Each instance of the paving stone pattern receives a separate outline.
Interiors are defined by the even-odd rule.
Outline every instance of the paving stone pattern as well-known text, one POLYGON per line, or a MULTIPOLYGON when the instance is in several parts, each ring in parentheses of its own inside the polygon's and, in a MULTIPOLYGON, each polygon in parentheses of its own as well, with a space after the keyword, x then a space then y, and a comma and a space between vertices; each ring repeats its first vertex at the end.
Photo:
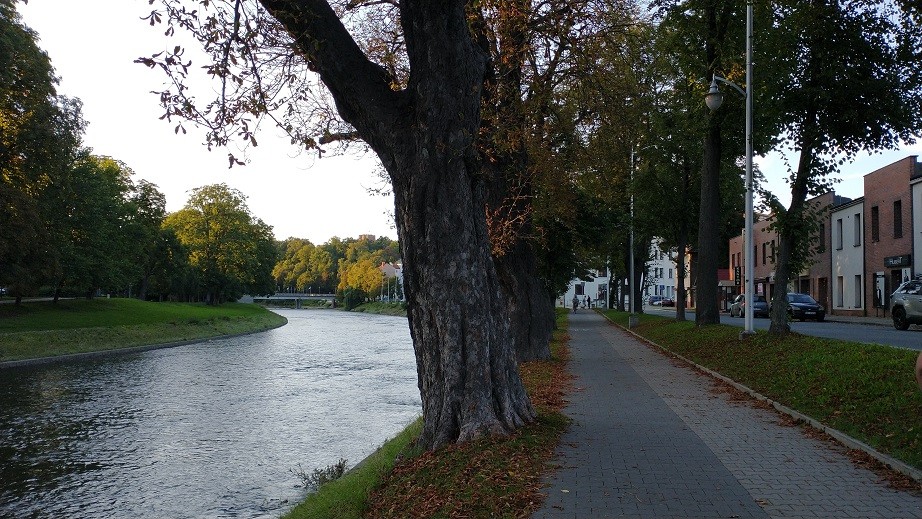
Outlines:
POLYGON ((922 518, 922 495, 892 490, 873 473, 852 463, 839 446, 807 437, 799 427, 785 426, 777 413, 733 399, 728 393, 717 390, 714 379, 660 353, 591 311, 571 313, 571 370, 577 376, 566 412, 575 422, 564 436, 556 460, 562 466, 546 483, 547 500, 534 519, 575 518, 922 518))

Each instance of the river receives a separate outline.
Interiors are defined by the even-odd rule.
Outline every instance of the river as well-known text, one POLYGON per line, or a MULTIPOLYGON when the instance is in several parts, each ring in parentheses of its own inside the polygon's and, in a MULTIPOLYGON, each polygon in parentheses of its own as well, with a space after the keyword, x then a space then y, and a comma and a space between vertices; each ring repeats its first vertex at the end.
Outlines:
POLYGON ((279 310, 290 322, 281 328, 247 336, 81 362, 0 370, 0 518, 276 518, 306 496, 297 473, 325 467, 344 457, 353 466, 418 416, 421 410, 412 346, 405 318, 320 310, 279 310))

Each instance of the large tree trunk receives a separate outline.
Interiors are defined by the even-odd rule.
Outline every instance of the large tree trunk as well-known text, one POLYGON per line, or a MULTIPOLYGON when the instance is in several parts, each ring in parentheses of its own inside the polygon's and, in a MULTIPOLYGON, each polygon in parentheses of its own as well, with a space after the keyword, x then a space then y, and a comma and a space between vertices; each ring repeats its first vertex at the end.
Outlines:
POLYGON ((488 66, 485 81, 483 134, 488 136, 478 144, 486 158, 483 162, 489 179, 488 208, 493 256, 509 311, 516 355, 519 362, 550 358, 550 339, 555 323, 552 296, 540 282, 537 259, 531 240, 533 229, 532 213, 533 189, 526 143, 527 126, 522 99, 523 70, 528 50, 527 26, 531 0, 509 0, 497 3, 495 43, 488 37, 485 22, 481 20, 477 25, 478 44, 486 56, 493 49, 498 49, 498 56, 488 66))
POLYGON ((708 130, 705 140, 703 166, 701 184, 701 199, 699 221, 699 236, 697 256, 696 297, 696 326, 720 323, 719 307, 717 298, 718 282, 718 252, 719 226, 715 223, 719 221, 720 211, 719 182, 721 155, 721 131, 719 122, 716 116, 712 115, 709 118, 708 130))
POLYGON ((341 115, 377 153, 391 178, 395 202, 395 214, 402 255, 410 330, 414 345, 423 411, 423 429, 418 443, 428 449, 489 434, 506 434, 536 417, 518 374, 508 313, 490 251, 485 212, 486 186, 474 141, 480 128, 481 91, 487 57, 472 43, 464 1, 402 0, 400 8, 411 74, 407 88, 396 92, 386 71, 366 58, 327 3, 321 0, 260 0, 287 29, 329 89, 341 115))
POLYGON ((555 323, 555 317, 552 298, 537 276, 537 261, 529 243, 521 239, 516 241, 513 248, 500 257, 494 259, 508 307, 512 335, 515 342, 515 351, 518 362, 549 359, 551 355, 549 346, 551 336, 555 323))
POLYGON ((505 434, 533 419, 534 413, 519 379, 506 306, 489 251, 483 207, 483 185, 472 179, 471 171, 451 153, 439 153, 433 147, 433 154, 417 156, 421 175, 412 175, 399 188, 395 182, 398 230, 404 262, 404 277, 411 333, 414 342, 423 407, 423 429, 420 442, 430 448, 487 434, 505 434), (421 207, 414 207, 413 200, 422 201, 421 207))

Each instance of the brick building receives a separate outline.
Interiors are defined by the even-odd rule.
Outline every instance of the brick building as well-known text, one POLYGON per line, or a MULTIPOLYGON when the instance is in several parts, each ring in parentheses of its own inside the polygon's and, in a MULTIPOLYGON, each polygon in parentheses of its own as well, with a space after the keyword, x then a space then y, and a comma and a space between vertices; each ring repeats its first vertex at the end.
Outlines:
MULTIPOLYGON (((886 316, 890 294, 905 280, 922 273, 922 165, 914 155, 864 175, 864 196, 853 201, 830 192, 809 200, 808 204, 823 209, 816 250, 810 267, 791 280, 789 290, 810 294, 833 314, 886 316)), ((754 281, 756 293, 768 296, 774 287, 774 254, 778 241, 777 234, 768 229, 770 221, 762 220, 754 223, 754 281)), ((730 240, 730 264, 732 273, 745 272, 741 235, 730 240)))
POLYGON ((922 201, 912 208, 911 183, 922 174, 915 156, 911 156, 869 173, 864 178, 865 237, 864 253, 866 278, 870 283, 865 298, 867 315, 887 315, 886 308, 889 303, 889 296, 903 280, 909 279, 913 274, 913 212, 922 209, 922 201))
MULTIPOLYGON (((792 274, 788 290, 809 294, 826 307, 830 307, 830 287, 831 259, 827 245, 830 241, 829 211, 834 207, 851 200, 829 192, 807 201, 807 206, 816 208, 823 215, 819 230, 819 245, 810 262, 810 266, 802 272, 792 274)), ((770 228, 771 220, 763 216, 753 225, 754 263, 753 273, 755 293, 763 295, 769 300, 774 288, 776 253, 780 243, 777 233, 770 228)), ((731 239, 729 245, 731 273, 734 279, 738 269, 741 274, 745 273, 745 259, 742 252, 743 238, 742 234, 731 239)), ((744 281, 740 279, 739 285, 743 287, 744 281)))

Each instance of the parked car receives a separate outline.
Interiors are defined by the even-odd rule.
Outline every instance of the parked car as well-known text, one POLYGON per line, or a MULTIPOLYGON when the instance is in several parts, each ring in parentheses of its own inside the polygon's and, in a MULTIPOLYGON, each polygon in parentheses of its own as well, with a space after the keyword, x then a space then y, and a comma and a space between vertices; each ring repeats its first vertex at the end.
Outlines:
POLYGON ((825 308, 810 296, 802 293, 787 293, 788 309, 788 314, 791 319, 798 319, 802 321, 812 319, 820 322, 825 319, 825 308))
POLYGON ((922 280, 915 279, 902 283, 890 297, 890 311, 895 329, 900 330, 907 330, 911 324, 922 324, 922 280))
POLYGON ((672 298, 666 297, 661 301, 661 306, 668 307, 673 307, 675 306, 675 302, 672 298))
MULTIPOLYGON (((769 306, 764 295, 757 294, 753 294, 753 317, 769 317, 769 306)), ((730 307, 730 313, 731 317, 744 317, 746 312, 745 303, 745 294, 739 294, 733 301, 730 307)))
POLYGON ((647 300, 647 304, 654 306, 662 306, 666 296, 658 295, 650 295, 647 300))

